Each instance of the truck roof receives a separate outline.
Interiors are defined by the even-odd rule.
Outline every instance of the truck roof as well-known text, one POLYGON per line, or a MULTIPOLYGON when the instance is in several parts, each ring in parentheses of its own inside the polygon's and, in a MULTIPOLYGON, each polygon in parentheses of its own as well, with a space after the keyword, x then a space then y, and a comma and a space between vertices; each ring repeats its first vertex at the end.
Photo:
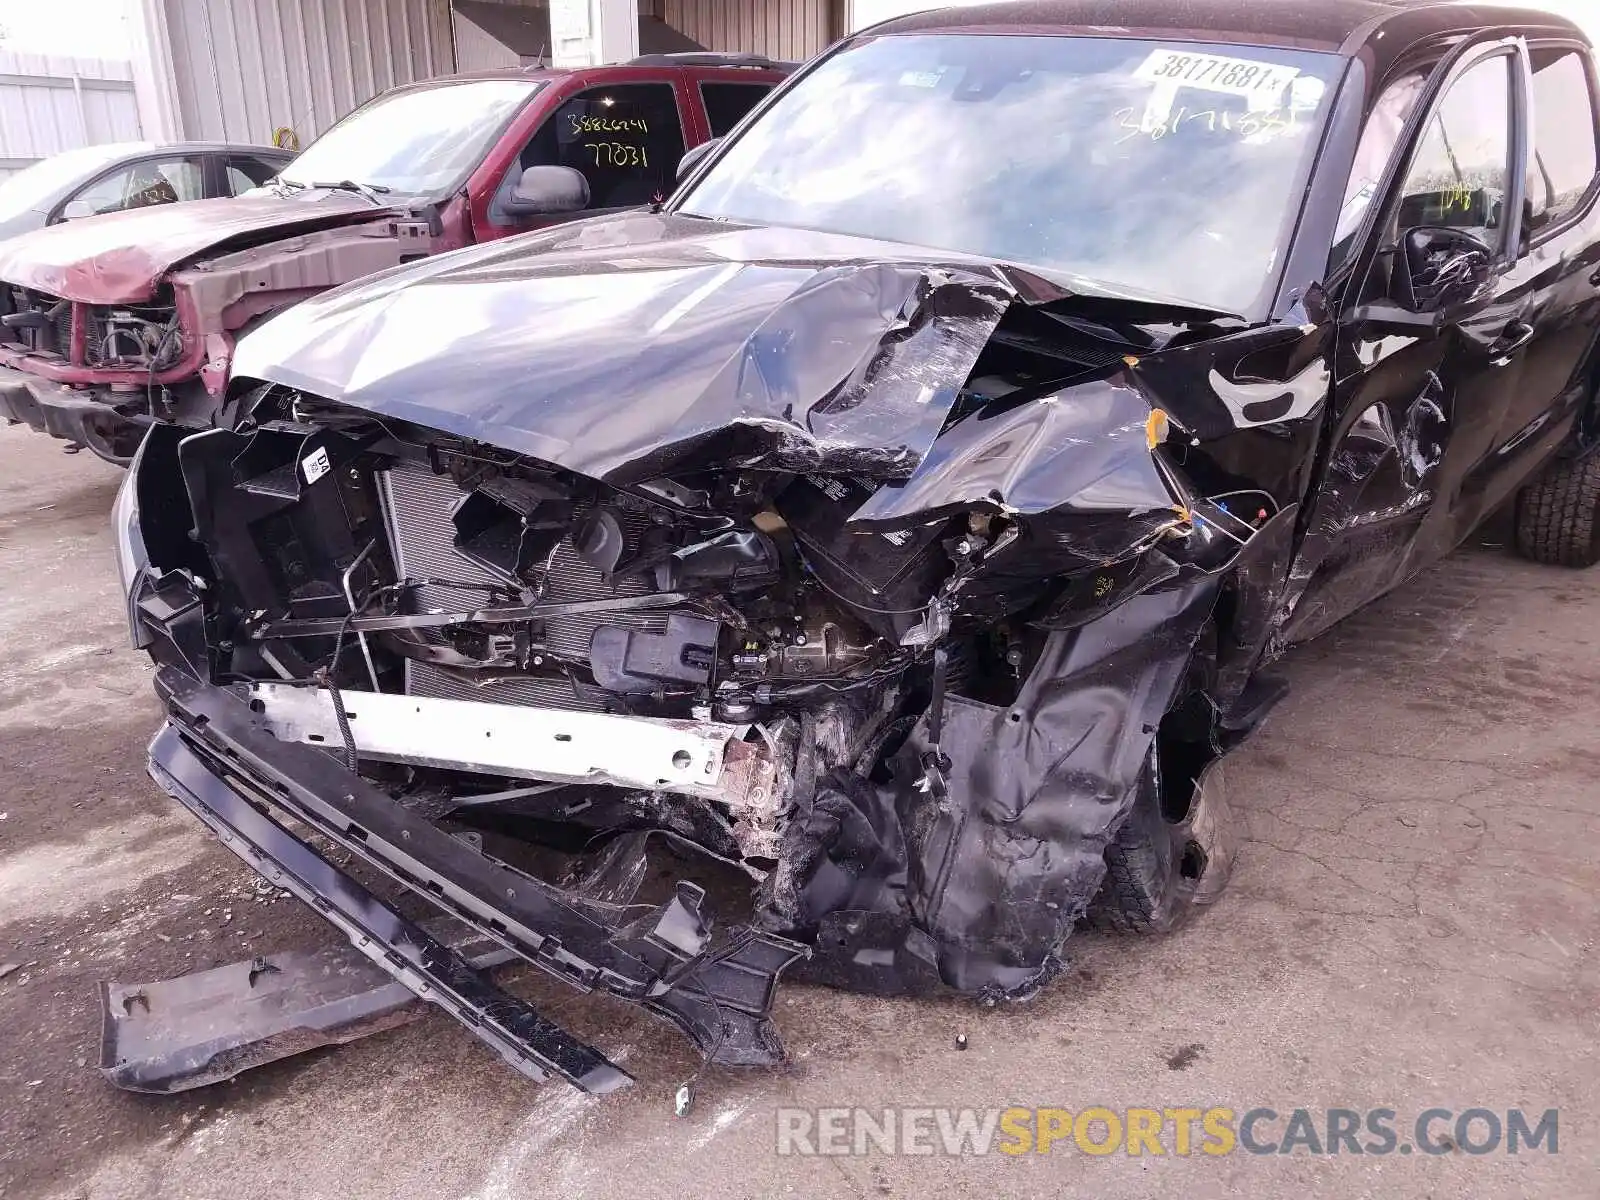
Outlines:
POLYGON ((520 67, 492 68, 420 80, 407 86, 417 88, 475 79, 518 79, 545 80, 561 78, 579 71, 588 74, 611 71, 624 71, 642 68, 693 68, 699 70, 727 70, 731 72, 756 74, 776 73, 786 75, 797 69, 798 63, 753 54, 694 51, 696 52, 643 54, 627 62, 580 68, 520 67))
POLYGON ((1457 3, 1452 0, 1319 0, 1313 4, 1292 4, 1277 0, 1031 0, 932 10, 887 21, 863 31, 873 35, 945 31, 979 33, 1083 33, 1176 35, 1249 44, 1274 44, 1353 55, 1374 41, 1379 33, 1398 42, 1395 53, 1423 38, 1502 25, 1525 28, 1547 27, 1562 34, 1589 40, 1571 20, 1540 9, 1496 4, 1457 3))

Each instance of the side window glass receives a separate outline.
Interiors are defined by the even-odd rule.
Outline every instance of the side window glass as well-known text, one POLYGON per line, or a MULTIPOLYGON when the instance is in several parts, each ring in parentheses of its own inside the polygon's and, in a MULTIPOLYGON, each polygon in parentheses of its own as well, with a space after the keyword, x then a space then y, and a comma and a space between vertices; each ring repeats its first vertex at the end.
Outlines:
POLYGON ((200 159, 173 159, 137 163, 95 181, 66 203, 63 215, 75 217, 203 198, 203 171, 200 159))
POLYGON ((1504 223, 1504 205, 1510 169, 1510 57, 1501 54, 1472 66, 1453 83, 1428 119, 1405 180, 1398 213, 1399 232, 1422 226, 1458 228, 1478 237, 1491 246, 1500 245, 1504 223))
POLYGON ((671 193, 678 163, 686 148, 673 85, 665 83, 607 85, 586 90, 569 99, 547 119, 522 153, 519 170, 536 165, 564 165, 581 171, 589 182, 592 209, 646 205, 671 193))
POLYGON ((85 216, 114 211, 124 207, 132 175, 132 168, 123 168, 93 182, 70 198, 64 207, 64 214, 69 217, 85 216))
POLYGON ((1426 81, 1426 72, 1420 71, 1400 77, 1386 88, 1376 102, 1359 141, 1337 222, 1328 268, 1330 274, 1344 264, 1354 250, 1355 238, 1372 203, 1407 122, 1411 117, 1426 81))
POLYGON ((134 208, 201 199, 204 195, 202 162, 197 159, 175 159, 165 161, 138 163, 132 169, 132 177, 125 207, 134 208))
POLYGON ((1595 112, 1584 57, 1574 49, 1534 51, 1532 58, 1533 138, 1525 188, 1530 229, 1555 223, 1569 214, 1590 186, 1597 169, 1595 112))
POLYGON ((714 138, 724 136, 764 97, 772 86, 767 84, 701 82, 700 93, 708 119, 710 136, 714 138))
POLYGON ((246 156, 226 159, 226 178, 228 194, 234 196, 263 185, 278 172, 278 167, 266 161, 246 156))

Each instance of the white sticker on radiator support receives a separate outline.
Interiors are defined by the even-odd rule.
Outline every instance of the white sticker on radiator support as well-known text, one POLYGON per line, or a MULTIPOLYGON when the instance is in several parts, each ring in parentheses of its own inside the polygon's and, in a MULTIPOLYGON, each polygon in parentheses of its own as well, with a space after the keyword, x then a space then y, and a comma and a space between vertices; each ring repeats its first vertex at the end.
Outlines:
POLYGON ((325 475, 331 470, 331 463, 326 447, 320 447, 300 461, 306 484, 312 484, 325 475))

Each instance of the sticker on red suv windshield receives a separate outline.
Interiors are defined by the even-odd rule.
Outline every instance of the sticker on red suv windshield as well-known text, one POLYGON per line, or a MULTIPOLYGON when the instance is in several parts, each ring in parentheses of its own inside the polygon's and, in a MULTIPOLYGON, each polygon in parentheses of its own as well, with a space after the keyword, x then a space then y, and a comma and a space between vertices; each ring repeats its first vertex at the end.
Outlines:
POLYGON ((1134 78, 1160 85, 1173 85, 1243 96, 1253 99, 1252 107, 1275 100, 1300 73, 1297 68, 1259 61, 1229 57, 1189 50, 1163 48, 1154 50, 1134 72, 1134 78))

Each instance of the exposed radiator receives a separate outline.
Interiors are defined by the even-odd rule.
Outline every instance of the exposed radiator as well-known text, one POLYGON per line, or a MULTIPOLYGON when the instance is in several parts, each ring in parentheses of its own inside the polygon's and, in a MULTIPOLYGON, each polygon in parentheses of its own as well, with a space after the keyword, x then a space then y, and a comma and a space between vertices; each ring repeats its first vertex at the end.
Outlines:
MULTIPOLYGON (((452 512, 465 496, 448 476, 435 475, 424 465, 403 463, 378 477, 394 563, 402 577, 451 579, 463 582, 503 583, 454 550, 452 512)), ((433 665, 407 660, 406 687, 408 694, 442 698, 466 699, 603 712, 613 707, 606 699, 578 693, 565 681, 526 678, 500 679, 480 685, 433 665)), ((567 539, 562 540, 553 558, 543 602, 554 603, 643 594, 650 590, 643 580, 629 579, 610 584, 596 569, 576 555, 567 539)), ((586 662, 593 630, 599 626, 624 624, 632 628, 660 632, 666 628, 665 614, 622 612, 556 618, 545 622, 545 644, 554 654, 586 662)), ((486 599, 484 592, 430 585, 413 589, 415 610, 464 610, 482 606, 486 599)), ((429 630, 429 640, 443 640, 429 630)))

